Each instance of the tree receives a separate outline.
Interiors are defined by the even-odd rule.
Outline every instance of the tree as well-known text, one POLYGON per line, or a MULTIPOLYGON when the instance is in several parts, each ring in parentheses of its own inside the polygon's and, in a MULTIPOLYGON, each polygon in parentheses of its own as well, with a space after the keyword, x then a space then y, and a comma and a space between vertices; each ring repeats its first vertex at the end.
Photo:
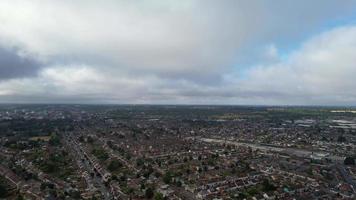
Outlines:
POLYGON ((153 198, 154 194, 154 192, 152 188, 150 187, 148 187, 145 192, 145 196, 148 200, 149 199, 153 198))
POLYGON ((344 164, 347 165, 355 165, 355 159, 352 157, 346 157, 344 161, 344 164))
POLYGON ((162 193, 158 192, 156 194, 155 192, 154 199, 155 200, 164 200, 165 199, 162 193))
POLYGON ((101 148, 96 148, 92 150, 92 154, 98 158, 100 160, 104 161, 108 159, 109 157, 109 156, 105 150, 101 148))
POLYGON ((81 199, 81 196, 79 191, 71 191, 69 195, 70 195, 71 198, 76 199, 81 199))
POLYGON ((8 194, 7 189, 4 185, 0 184, 0 198, 5 198, 7 195, 8 194))
POLYGON ((16 199, 17 200, 24 200, 24 197, 20 194, 19 194, 16 199))
POLYGON ((54 146, 56 146, 60 144, 60 140, 58 136, 56 135, 58 134, 53 133, 53 135, 52 133, 50 137, 49 144, 50 144, 54 146))
POLYGON ((136 165, 139 167, 144 165, 144 160, 142 158, 139 158, 138 160, 137 158, 136 165))
POLYGON ((346 138, 342 135, 338 136, 337 142, 342 143, 342 142, 346 142, 346 138))
POLYGON ((94 139, 90 136, 87 137, 87 142, 89 143, 93 143, 94 141, 94 139))
POLYGON ((179 187, 182 187, 182 182, 179 180, 175 182, 175 185, 179 187))
POLYGON ((112 160, 108 166, 109 167, 107 167, 109 171, 113 172, 117 170, 122 167, 122 163, 120 161, 116 160, 112 160))
POLYGON ((171 182, 172 176, 172 174, 169 170, 168 173, 167 171, 163 177, 163 179, 164 183, 169 184, 171 182))
POLYGON ((80 136, 79 138, 79 142, 83 143, 84 141, 84 136, 80 136))
POLYGON ((49 162, 43 163, 40 167, 44 172, 49 173, 53 173, 59 170, 58 164, 57 166, 53 161, 51 161, 49 162))
POLYGON ((270 183, 268 179, 264 179, 262 184, 263 186, 263 191, 267 192, 269 191, 273 191, 277 188, 272 184, 270 183))

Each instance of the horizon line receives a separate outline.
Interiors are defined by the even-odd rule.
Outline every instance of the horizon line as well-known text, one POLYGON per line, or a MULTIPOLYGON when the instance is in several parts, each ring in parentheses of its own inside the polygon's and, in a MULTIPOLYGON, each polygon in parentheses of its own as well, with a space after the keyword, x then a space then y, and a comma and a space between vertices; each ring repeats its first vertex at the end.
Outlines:
POLYGON ((356 108, 356 105, 322 105, 292 104, 189 104, 179 103, 175 104, 147 103, 44 103, 38 102, 40 103, 31 103, 27 102, 23 103, 10 103, 0 102, 0 106, 7 105, 74 105, 81 106, 79 105, 88 106, 209 106, 226 107, 230 106, 243 107, 324 107, 331 108, 335 107, 340 108, 356 108))

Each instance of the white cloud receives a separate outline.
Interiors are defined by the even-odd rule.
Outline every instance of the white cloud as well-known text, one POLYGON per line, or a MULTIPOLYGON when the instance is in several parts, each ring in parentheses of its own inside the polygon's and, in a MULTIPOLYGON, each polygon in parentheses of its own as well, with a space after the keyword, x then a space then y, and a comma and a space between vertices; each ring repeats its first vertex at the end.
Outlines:
POLYGON ((2 0, 0 4, 0 40, 3 45, 17 46, 26 52, 49 62, 61 62, 61 59, 89 64, 96 62, 105 63, 105 66, 130 71, 159 74, 183 77, 188 74, 213 74, 225 70, 235 58, 236 54, 244 51, 245 47, 253 41, 262 41, 279 37, 288 38, 288 34, 296 35, 290 24, 299 25, 299 33, 332 16, 336 16, 340 10, 346 13, 355 6, 350 3, 341 4, 334 1, 325 1, 321 4, 307 2, 292 3, 278 2, 274 4, 286 7, 289 13, 279 18, 278 11, 283 15, 284 10, 272 4, 244 1, 201 1, 197 0, 173 1, 103 1, 99 3, 95 1, 49 1, 31 0, 27 1, 15 0, 2 0), (291 9, 292 5, 304 11, 304 15, 308 17, 308 21, 299 21, 299 13, 291 9), (318 10, 310 9, 314 6, 318 6, 318 10))
POLYGON ((350 16, 356 7, 356 1, 351 0, 343 3, 331 0, 319 1, 278 1, 270 2, 258 1, 210 0, 118 1, 110 0, 98 2, 93 0, 79 1, 2 0, 0 4, 0 47, 16 48, 22 56, 35 58, 46 66, 36 69, 37 77, 16 78, 0 82, 0 102, 16 100, 27 101, 59 102, 63 101, 128 103, 132 102, 159 103, 205 103, 258 104, 272 103, 295 104, 341 103, 350 104, 355 98, 354 82, 352 76, 355 71, 355 40, 354 27, 350 26, 329 31, 305 42, 302 47, 281 60, 279 55, 290 42, 300 42, 305 36, 320 30, 323 26, 333 20, 341 20, 350 16), (245 59, 248 64, 260 62, 258 67, 244 68, 246 75, 241 79, 240 69, 235 68, 236 63, 244 63, 245 59))
MULTIPOLYGON (((261 65, 250 70, 245 81, 240 83, 242 88, 255 91, 256 93, 268 91, 272 94, 277 93, 282 95, 280 101, 291 102, 302 104, 344 104, 355 104, 356 96, 356 80, 353 75, 356 74, 356 27, 351 26, 334 29, 315 37, 304 43, 302 47, 291 54, 287 59, 271 65, 261 65)), ((278 103, 278 98, 271 95, 270 98, 276 98, 278 103)))

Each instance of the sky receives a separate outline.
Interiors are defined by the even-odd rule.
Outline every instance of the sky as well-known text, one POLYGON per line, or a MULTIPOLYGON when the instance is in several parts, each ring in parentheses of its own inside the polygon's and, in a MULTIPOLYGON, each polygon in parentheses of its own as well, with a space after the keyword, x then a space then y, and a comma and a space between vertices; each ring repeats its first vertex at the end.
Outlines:
POLYGON ((264 0, 101 0, 60 0, 0 0, 0 103, 72 103, 95 104, 201 104, 256 105, 323 105, 356 106, 356 0, 264 0))

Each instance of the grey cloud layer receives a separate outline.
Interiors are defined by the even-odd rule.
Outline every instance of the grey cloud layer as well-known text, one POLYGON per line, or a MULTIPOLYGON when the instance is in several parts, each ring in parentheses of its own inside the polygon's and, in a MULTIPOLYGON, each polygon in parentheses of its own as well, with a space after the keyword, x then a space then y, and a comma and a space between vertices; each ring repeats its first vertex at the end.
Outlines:
POLYGON ((0 80, 16 78, 23 77, 33 76, 37 74, 41 67, 41 64, 37 61, 33 59, 24 57, 20 55, 19 54, 15 49, 9 49, 0 47, 0 80))
MULTIPOLYGON (((339 74, 340 80, 332 77, 335 86, 322 82, 329 74, 323 72, 340 68, 345 74, 353 72, 354 67, 348 63, 355 61, 347 56, 353 48, 342 43, 328 46, 319 45, 314 41, 304 41, 304 45, 315 45, 315 48, 300 48, 287 61, 279 61, 278 48, 286 48, 295 41, 300 42, 309 34, 317 32, 334 20, 344 20, 356 12, 356 1, 352 0, 341 2, 335 0, 313 1, 281 1, 191 0, 178 1, 172 0, 128 1, 75 1, 5 0, 0 2, 0 45, 8 48, 17 47, 27 59, 18 67, 0 68, 3 72, 0 77, 8 81, 0 83, 0 101, 39 101, 50 102, 59 101, 72 102, 149 103, 221 103, 237 104, 270 103, 316 104, 321 103, 326 104, 333 103, 333 95, 346 84, 354 84, 349 77, 339 74), (310 54, 318 53, 319 48, 329 48, 333 54, 321 58, 318 62, 307 59, 310 54), (247 75, 240 81, 241 71, 236 65, 247 65, 253 65, 242 68, 247 75), (45 66, 41 69, 34 60, 40 60, 45 66), (309 99, 316 94, 323 97, 309 99)), ((329 40, 337 40, 346 33, 351 42, 353 36, 352 27, 348 27, 341 33, 327 36, 329 40)), ((353 100, 356 91, 350 90, 348 94, 338 94, 341 98, 353 100)), ((335 97, 334 103, 340 103, 335 97)))

